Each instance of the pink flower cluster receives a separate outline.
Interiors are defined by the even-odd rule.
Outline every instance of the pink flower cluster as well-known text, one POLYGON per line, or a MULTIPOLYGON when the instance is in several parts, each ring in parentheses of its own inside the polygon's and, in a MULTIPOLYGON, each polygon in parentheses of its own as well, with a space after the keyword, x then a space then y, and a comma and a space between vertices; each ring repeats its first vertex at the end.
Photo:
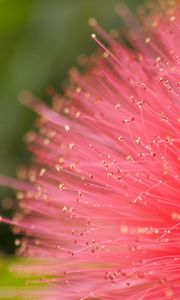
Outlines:
MULTIPOLYGON (((13 181, 14 186, 18 189, 19 209, 12 223, 16 232, 24 234, 19 251, 23 255, 37 257, 39 261, 36 266, 28 267, 28 272, 45 276, 50 288, 47 292, 39 291, 36 296, 43 300, 100 300, 125 300, 180 299, 180 59, 180 13, 178 5, 167 5, 166 1, 160 1, 162 7, 155 7, 152 3, 151 13, 144 19, 142 8, 139 12, 139 19, 143 18, 144 26, 140 26, 127 9, 123 7, 117 9, 131 27, 125 38, 132 47, 127 48, 125 40, 120 43, 100 27, 94 19, 89 22, 95 29, 110 45, 106 48, 94 34, 92 37, 100 47, 99 53, 87 60, 88 70, 83 76, 76 70, 71 70, 71 80, 63 96, 51 90, 53 101, 52 108, 46 106, 27 93, 23 97, 27 105, 33 108, 40 116, 37 123, 38 133, 32 132, 27 135, 28 147, 33 154, 34 161, 31 167, 20 170, 21 181, 13 181)), ((5 184, 9 184, 8 179, 4 179, 5 184)))

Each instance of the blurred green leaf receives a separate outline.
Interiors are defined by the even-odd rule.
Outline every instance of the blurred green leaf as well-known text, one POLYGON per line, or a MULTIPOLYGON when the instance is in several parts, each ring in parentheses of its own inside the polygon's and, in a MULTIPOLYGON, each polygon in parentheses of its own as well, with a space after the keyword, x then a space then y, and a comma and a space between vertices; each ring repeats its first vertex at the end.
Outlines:
POLYGON ((11 268, 12 264, 17 263, 17 259, 10 259, 6 258, 2 257, 4 258, 0 258, 0 299, 7 300, 20 300, 20 297, 16 297, 15 294, 16 289, 20 287, 24 287, 25 285, 25 279, 16 277, 16 275, 12 272, 10 270, 10 266, 11 268), (9 296, 9 297, 6 297, 6 295, 10 295, 9 296), (12 297, 10 297, 10 296, 12 293, 12 297))
POLYGON ((24 274, 20 272, 19 267, 23 269, 24 269, 24 266, 31 266, 35 264, 36 265, 35 261, 34 261, 30 259, 26 260, 26 259, 14 257, 14 258, 1 257, 0 260, 0 299, 5 300, 22 300, 26 299, 27 294, 29 298, 34 299, 31 293, 34 291, 39 290, 45 290, 47 286, 44 280, 52 278, 49 276, 44 274, 42 280, 42 276, 30 276, 24 273, 24 274), (18 267, 18 271, 16 270, 18 267))
POLYGON ((0 280, 1 286, 21 286, 25 284, 25 279, 16 277, 16 275, 12 272, 10 271, 10 267, 14 264, 19 262, 20 261, 16 258, 1 258, 0 261, 0 280))

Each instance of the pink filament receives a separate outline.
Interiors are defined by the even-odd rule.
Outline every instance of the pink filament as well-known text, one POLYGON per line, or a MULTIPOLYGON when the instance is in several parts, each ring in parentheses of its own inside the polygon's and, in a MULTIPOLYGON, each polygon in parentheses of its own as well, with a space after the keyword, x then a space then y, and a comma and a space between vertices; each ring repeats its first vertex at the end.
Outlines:
MULTIPOLYGON (((38 124, 39 133, 28 135, 29 149, 34 155, 35 162, 33 168, 23 170, 23 179, 31 183, 9 182, 8 178, 4 184, 10 185, 21 191, 19 195, 19 212, 13 223, 27 237, 22 239, 19 251, 22 255, 45 258, 45 262, 32 266, 27 266, 27 271, 41 275, 51 275, 51 280, 47 278, 52 288, 46 294, 38 292, 37 298, 45 300, 56 299, 101 299, 105 300, 124 299, 132 300, 169 299, 180 299, 180 177, 180 108, 179 91, 180 85, 179 40, 180 16, 178 6, 174 6, 175 12, 172 7, 167 7, 157 25, 149 25, 149 35, 144 39, 147 34, 139 29, 137 23, 135 30, 140 39, 134 45, 136 50, 132 51, 112 40, 94 20, 92 26, 107 39, 111 46, 108 50, 93 34, 93 37, 104 53, 98 55, 92 67, 85 75, 81 75, 75 70, 71 71, 72 83, 65 92, 64 101, 58 99, 56 94, 53 98, 54 105, 51 109, 36 100, 29 93, 25 98, 28 106, 32 107, 41 117, 38 124)), ((129 16, 128 23, 136 22, 129 16)))

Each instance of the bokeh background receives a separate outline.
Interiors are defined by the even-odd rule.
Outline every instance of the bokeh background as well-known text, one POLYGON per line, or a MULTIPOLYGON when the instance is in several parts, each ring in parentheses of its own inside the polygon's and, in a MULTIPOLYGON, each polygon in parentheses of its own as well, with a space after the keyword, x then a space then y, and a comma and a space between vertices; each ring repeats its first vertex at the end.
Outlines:
MULTIPOLYGON (((47 100, 46 90, 48 86, 52 86, 62 93, 62 83, 67 76, 68 70, 73 66, 77 66, 77 59, 80 54, 90 55, 97 47, 91 38, 92 29, 88 26, 88 19, 94 16, 105 29, 119 28, 122 24, 119 17, 114 13, 114 8, 119 0, 0 0, 0 174, 11 176, 15 176, 15 171, 18 165, 25 163, 29 158, 22 140, 25 133, 33 127, 33 122, 35 118, 34 114, 18 102, 18 94, 21 90, 26 89, 31 91, 40 97, 45 101, 47 100)), ((11 232, 9 226, 0 224, 0 287, 8 282, 14 282, 14 278, 8 275, 5 256, 14 254, 15 250, 14 242, 15 238, 11 232)), ((13 202, 11 200, 14 196, 12 191, 4 188, 0 188, 0 214, 9 217, 12 213, 13 202)), ((144 1, 141 0, 124 0, 133 11, 137 5, 144 1)))

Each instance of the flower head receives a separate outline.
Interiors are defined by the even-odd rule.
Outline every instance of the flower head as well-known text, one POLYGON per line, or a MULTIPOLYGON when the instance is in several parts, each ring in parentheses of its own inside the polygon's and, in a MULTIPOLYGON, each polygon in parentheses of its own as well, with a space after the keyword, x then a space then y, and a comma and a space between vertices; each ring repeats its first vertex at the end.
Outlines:
MULTIPOLYGON (((93 33, 92 37, 100 47, 100 53, 89 59, 90 68, 83 76, 73 69, 71 73, 71 81, 63 97, 51 90, 54 105, 50 108, 39 102, 31 94, 25 93, 21 98, 41 116, 37 123, 38 133, 31 132, 27 136, 28 146, 34 157, 33 166, 20 170, 21 182, 12 181, 18 190, 19 210, 12 223, 16 231, 24 234, 19 251, 22 255, 37 257, 41 260, 35 267, 29 267, 28 271, 46 275, 52 288, 44 293, 40 291, 36 296, 42 299, 66 299, 70 300, 83 299, 101 299, 105 300, 124 299, 132 300, 143 299, 179 299, 180 291, 180 244, 179 240, 180 220, 180 178, 179 174, 180 162, 180 63, 179 59, 180 49, 180 17, 178 5, 169 6, 162 1, 162 8, 151 8, 152 12, 144 21, 143 29, 124 6, 117 10, 132 28, 126 37, 131 47, 127 47, 125 42, 119 43, 106 33, 94 19, 89 22, 110 46, 106 47, 93 33)), ((140 17, 144 16, 141 9, 140 17)))

